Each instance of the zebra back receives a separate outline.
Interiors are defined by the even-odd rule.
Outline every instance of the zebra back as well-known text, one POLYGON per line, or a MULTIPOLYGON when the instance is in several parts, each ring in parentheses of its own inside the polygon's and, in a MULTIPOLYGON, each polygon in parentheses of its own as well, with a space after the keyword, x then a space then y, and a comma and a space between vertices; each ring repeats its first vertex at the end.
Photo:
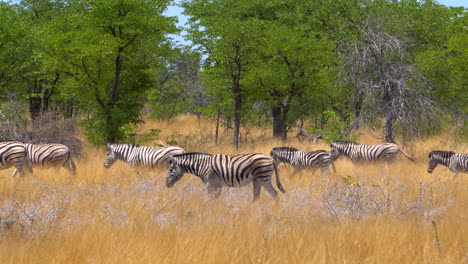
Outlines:
POLYGON ((169 161, 172 156, 185 153, 185 151, 181 148, 176 146, 160 147, 157 148, 142 146, 135 148, 134 152, 135 158, 135 162, 144 166, 152 168, 155 167, 161 167, 159 166, 165 167, 169 166, 169 161))
POLYGON ((359 144, 355 142, 341 141, 336 141, 331 144, 332 149, 331 153, 334 160, 336 160, 340 155, 344 155, 350 158, 353 162, 364 161, 391 161, 395 160, 397 155, 399 151, 403 153, 410 160, 414 161, 410 156, 398 148, 396 144, 392 143, 386 143, 371 145, 367 145, 359 144))
POLYGON ((323 168, 327 167, 334 162, 333 161, 331 154, 325 150, 318 150, 314 151, 303 151, 299 152, 300 156, 303 156, 301 165, 305 167, 318 168, 323 168))
POLYGON ((25 147, 28 153, 28 158, 33 166, 42 166, 47 167, 60 166, 70 159, 71 159, 71 155, 70 151, 68 147, 62 144, 34 144, 26 143, 25 147))
POLYGON ((304 168, 308 167, 315 168, 320 168, 327 167, 333 162, 331 158, 331 154, 324 150, 309 151, 299 150, 295 148, 287 147, 277 147, 272 149, 271 155, 276 162, 283 162, 288 163, 296 167, 304 168))
POLYGON ((211 160, 211 167, 212 171, 221 181, 225 185, 231 187, 238 187, 243 186, 251 182, 254 179, 251 177, 266 178, 271 179, 271 176, 274 169, 274 160, 262 153, 245 153, 247 154, 226 155, 218 154, 213 156, 211 160))

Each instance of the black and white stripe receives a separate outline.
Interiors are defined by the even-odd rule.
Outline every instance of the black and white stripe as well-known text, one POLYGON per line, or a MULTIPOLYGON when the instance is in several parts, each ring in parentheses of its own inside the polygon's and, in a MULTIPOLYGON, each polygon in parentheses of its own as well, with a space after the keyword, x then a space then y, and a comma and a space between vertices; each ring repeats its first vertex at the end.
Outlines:
POLYGON ((12 141, 10 142, 0 142, 0 169, 2 170, 7 169, 13 166, 16 168, 13 173, 13 177, 18 173, 23 176, 25 167, 30 171, 32 171, 31 166, 27 158, 27 152, 22 142, 12 141))
POLYGON ((355 142, 345 141, 336 141, 331 143, 331 154, 333 159, 335 160, 341 155, 347 156, 349 158, 354 162, 375 161, 382 161, 391 162, 395 160, 399 152, 403 153, 408 159, 414 162, 414 159, 406 153, 397 147, 397 145, 392 143, 387 143, 372 145, 362 145, 355 142))
POLYGON ((297 169, 312 168, 312 173, 317 169, 321 169, 323 173, 327 173, 330 165, 331 165, 336 173, 336 170, 330 153, 324 150, 308 151, 299 150, 295 148, 291 147, 276 147, 272 149, 270 154, 276 163, 283 162, 288 163, 297 169))
POLYGON ((278 171, 275 163, 273 159, 264 154, 258 153, 254 153, 231 155, 213 155, 201 153, 185 153, 187 154, 176 155, 171 158, 171 164, 167 175, 166 186, 171 187, 186 173, 190 173, 199 176, 207 185, 208 193, 214 193, 217 198, 220 194, 223 186, 232 187, 241 187, 253 182, 253 201, 259 198, 262 185, 273 197, 277 197, 277 192, 271 183, 272 173, 275 171, 277 187, 284 193, 285 191, 280 181, 278 171))
POLYGON ((126 162, 132 167, 141 166, 151 168, 159 167, 163 167, 168 168, 170 159, 174 155, 178 154, 182 154, 185 152, 182 148, 173 146, 153 148, 152 147, 140 146, 136 144, 107 144, 107 154, 106 159, 104 163, 104 168, 109 168, 116 160, 120 160, 126 162))
POLYGON ((468 173, 468 154, 460 154, 450 151, 442 151, 436 150, 438 151, 433 151, 429 153, 429 162, 428 173, 432 173, 436 166, 440 164, 445 166, 449 168, 449 170, 453 172, 455 177, 460 172, 464 173, 468 173))
POLYGON ((26 143, 24 145, 26 149, 28 154, 28 158, 31 163, 33 167, 52 168, 60 169, 62 167, 68 170, 71 175, 75 175, 76 171, 76 166, 73 159, 69 148, 62 144, 34 144, 26 143))

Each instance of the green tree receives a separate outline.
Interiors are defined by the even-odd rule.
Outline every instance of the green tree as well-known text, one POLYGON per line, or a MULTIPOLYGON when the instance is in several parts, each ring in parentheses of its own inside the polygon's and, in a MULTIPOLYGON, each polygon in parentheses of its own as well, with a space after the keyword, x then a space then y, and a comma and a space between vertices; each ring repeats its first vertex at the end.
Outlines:
POLYGON ((23 77, 30 69, 30 54, 33 47, 30 36, 32 32, 29 28, 25 20, 18 11, 18 7, 4 2, 0 2, 0 96, 5 96, 8 94, 13 93, 20 95, 23 87, 23 77))
POLYGON ((159 58, 167 53, 170 48, 166 35, 176 32, 175 19, 163 15, 170 1, 164 0, 138 1, 134 0, 76 0, 67 2, 61 17, 55 19, 54 23, 49 32, 52 39, 50 44, 54 49, 53 56, 61 63, 64 73, 74 81, 71 87, 81 99, 81 107, 93 114, 85 123, 88 138, 94 143, 102 143, 104 139, 111 142, 124 140, 129 130, 135 124, 139 122, 140 111, 145 100, 145 93, 155 81, 157 69, 164 66, 159 58))
POLYGON ((244 84, 245 75, 248 71, 250 60, 255 44, 254 40, 257 33, 258 27, 249 19, 252 2, 246 1, 222 0, 213 1, 207 0, 195 0, 191 1, 184 1, 182 5, 185 9, 185 14, 190 16, 190 24, 189 35, 194 44, 199 45, 208 56, 206 67, 211 69, 207 71, 209 78, 215 79, 222 89, 226 89, 227 93, 220 93, 227 95, 232 98, 233 106, 233 121, 234 125, 233 130, 233 142, 237 149, 239 145, 239 136, 243 112, 245 109, 246 93, 250 88, 244 84))

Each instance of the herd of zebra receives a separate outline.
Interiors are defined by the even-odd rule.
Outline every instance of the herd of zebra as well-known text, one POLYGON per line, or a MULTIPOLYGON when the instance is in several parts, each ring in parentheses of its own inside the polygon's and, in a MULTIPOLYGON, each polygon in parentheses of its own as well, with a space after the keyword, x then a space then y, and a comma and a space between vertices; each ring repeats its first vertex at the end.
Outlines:
MULTIPOLYGON (((312 169, 312 173, 317 169, 321 169, 323 173, 327 173, 330 165, 336 173, 334 162, 341 156, 346 156, 353 162, 369 162, 378 161, 393 162, 400 152, 414 163, 414 159, 393 143, 387 143, 372 145, 365 145, 347 141, 336 141, 331 143, 331 151, 322 150, 310 151, 305 151, 290 147, 276 147, 271 150, 270 156, 262 153, 252 153, 229 155, 200 153, 196 152, 186 153, 182 148, 174 146, 154 148, 132 144, 107 144, 107 153, 104 167, 109 168, 115 161, 120 160, 127 163, 138 171, 139 166, 151 168, 168 168, 166 186, 171 188, 186 173, 197 175, 207 186, 208 192, 218 197, 223 187, 240 187, 253 183, 253 197, 254 201, 259 198, 262 185, 275 198, 278 194, 272 183, 272 176, 274 171, 277 186, 284 194, 285 190, 280 181, 277 164, 281 162, 288 163, 294 167, 295 171, 308 168, 312 169)), ((14 141, 0 142, 0 169, 6 169, 15 166, 13 177, 17 174, 24 175, 24 167, 29 173, 33 173, 33 167, 54 167, 59 170, 62 166, 75 176, 76 167, 68 147, 61 144, 33 144, 14 141)), ((429 165, 428 172, 431 173, 438 164, 445 165, 456 175, 460 172, 468 173, 468 154, 459 154, 449 151, 431 151, 429 155, 429 165)))

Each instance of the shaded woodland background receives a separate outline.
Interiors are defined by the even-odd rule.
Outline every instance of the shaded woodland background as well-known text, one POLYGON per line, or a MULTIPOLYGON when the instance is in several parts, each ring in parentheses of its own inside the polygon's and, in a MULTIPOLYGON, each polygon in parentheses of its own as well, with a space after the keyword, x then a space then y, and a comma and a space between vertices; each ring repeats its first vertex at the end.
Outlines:
POLYGON ((143 141, 158 135, 159 127, 137 136, 136 127, 146 117, 161 119, 170 119, 182 113, 192 113, 210 118, 216 131, 214 138, 218 140, 220 129, 232 129, 232 143, 239 147, 241 130, 259 125, 271 127, 272 134, 285 140, 296 134, 289 131, 304 131, 310 135, 323 134, 324 140, 357 139, 349 134, 361 127, 380 132, 374 135, 382 141, 404 141, 446 131, 455 134, 460 140, 467 141, 468 90, 466 86, 467 37, 466 30, 466 8, 447 7, 434 1, 344 0, 282 0, 268 1, 196 0, 179 2, 190 19, 185 29, 192 46, 177 46, 170 36, 183 30, 176 27, 177 18, 164 15, 164 11, 173 1, 163 0, 140 1, 136 0, 25 0, 12 3, 0 2, 0 136, 2 140, 48 141, 32 134, 45 122, 34 122, 51 111, 48 120, 65 121, 83 130, 88 141, 96 145, 119 141, 143 141))

